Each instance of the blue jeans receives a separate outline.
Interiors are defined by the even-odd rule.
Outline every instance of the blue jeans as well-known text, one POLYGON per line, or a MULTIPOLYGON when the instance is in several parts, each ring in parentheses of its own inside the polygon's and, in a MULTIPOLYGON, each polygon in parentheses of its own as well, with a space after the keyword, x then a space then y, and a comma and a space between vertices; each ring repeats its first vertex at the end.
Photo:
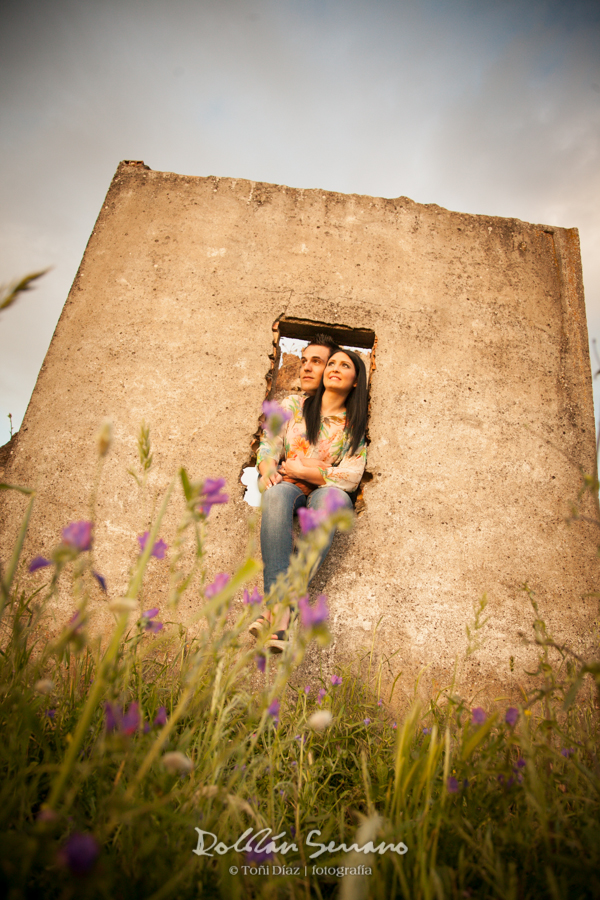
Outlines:
MULTIPOLYGON (((323 508, 328 492, 334 492, 342 497, 346 508, 352 510, 352 502, 347 492, 333 486, 322 486, 314 490, 308 497, 294 484, 282 481, 266 490, 262 496, 261 547, 264 569, 264 592, 266 596, 280 573, 288 572, 293 546, 292 526, 294 514, 299 507, 304 506, 316 510, 323 508)), ((328 541, 311 576, 315 574, 330 549, 335 533, 335 528, 331 533, 328 541)))

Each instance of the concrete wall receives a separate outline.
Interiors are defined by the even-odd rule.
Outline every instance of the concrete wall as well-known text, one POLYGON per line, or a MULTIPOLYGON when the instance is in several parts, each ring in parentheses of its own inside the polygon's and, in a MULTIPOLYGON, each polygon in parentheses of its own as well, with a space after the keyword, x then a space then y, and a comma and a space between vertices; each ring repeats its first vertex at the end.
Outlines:
MULTIPOLYGON (((375 331, 377 340, 371 388, 370 440, 364 508, 351 535, 340 536, 314 587, 329 594, 336 643, 312 664, 350 659, 382 619, 375 644, 380 659, 397 652, 387 674, 403 669, 400 694, 423 664, 430 664, 427 677, 446 684, 456 655, 464 652, 473 603, 487 592, 490 615, 485 645, 459 671, 472 690, 491 696, 514 691, 532 657, 517 636, 534 618, 521 585, 529 583, 554 634, 584 650, 597 602, 582 595, 598 586, 595 534, 591 525, 564 523, 580 485, 580 470, 594 470, 594 431, 591 382, 577 231, 456 213, 403 198, 385 199, 290 188, 231 179, 185 177, 123 162, 117 170, 52 341, 17 441, 8 456, 5 479, 39 488, 27 549, 29 556, 51 549, 66 522, 87 516, 95 469, 94 435, 105 416, 114 421, 115 442, 103 473, 96 518, 97 568, 106 575, 111 597, 122 592, 138 534, 146 528, 138 490, 126 468, 136 465, 136 430, 144 418, 151 426, 156 468, 149 481, 150 499, 162 492, 180 464, 194 477, 225 476, 233 501, 211 513, 208 572, 231 571, 242 558, 250 515, 238 477, 248 459, 272 364, 274 323, 282 317, 375 331)), ((2 496, 0 531, 4 559, 16 532, 22 498, 2 496)), ((144 597, 147 606, 164 603, 167 591, 156 560, 144 597)), ((160 533, 170 544, 181 506, 177 500, 160 533)), ((104 599, 95 600, 97 629, 109 626, 104 599)), ((199 605, 192 592, 179 611, 182 620, 199 605)), ((66 599, 56 616, 60 625, 70 611, 66 599)))

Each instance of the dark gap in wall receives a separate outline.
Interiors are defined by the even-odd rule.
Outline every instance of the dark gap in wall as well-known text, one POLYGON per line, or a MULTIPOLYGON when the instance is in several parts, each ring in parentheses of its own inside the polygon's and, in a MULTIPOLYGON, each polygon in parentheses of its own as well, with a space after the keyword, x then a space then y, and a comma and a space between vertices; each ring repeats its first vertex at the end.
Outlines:
POLYGON ((325 322, 283 317, 276 323, 280 335, 284 337, 300 339, 308 342, 317 333, 324 332, 330 335, 338 344, 372 350, 375 340, 375 332, 369 329, 360 329, 338 324, 334 325, 325 322))

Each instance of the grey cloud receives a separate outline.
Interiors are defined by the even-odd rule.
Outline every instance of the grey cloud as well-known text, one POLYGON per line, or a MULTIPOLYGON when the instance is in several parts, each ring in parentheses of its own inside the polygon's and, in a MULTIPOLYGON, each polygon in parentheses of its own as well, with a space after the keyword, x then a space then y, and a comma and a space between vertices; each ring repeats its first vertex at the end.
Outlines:
POLYGON ((367 3, 356 0, 222 0, 211 2, 148 0, 54 0, 7 0, 0 13, 0 227, 2 280, 38 266, 54 264, 54 272, 26 301, 29 309, 43 309, 36 322, 24 309, 0 320, 0 444, 9 400, 16 419, 20 420, 50 337, 117 162, 123 158, 142 158, 154 168, 202 175, 213 174, 387 196, 403 195, 457 209, 581 227, 590 332, 600 333, 600 267, 596 261, 600 219, 593 198, 599 187, 599 147, 600 75, 597 58, 600 24, 597 4, 585 2, 487 2, 472 0, 367 3))

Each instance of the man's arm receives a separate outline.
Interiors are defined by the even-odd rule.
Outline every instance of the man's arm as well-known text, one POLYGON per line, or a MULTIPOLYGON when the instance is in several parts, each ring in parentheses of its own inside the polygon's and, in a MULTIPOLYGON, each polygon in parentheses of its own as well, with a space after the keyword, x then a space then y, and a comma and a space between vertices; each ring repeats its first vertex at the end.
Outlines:
MULTIPOLYGON (((257 466, 260 476, 258 482, 259 489, 263 491, 283 480, 277 469, 281 458, 284 454, 284 437, 288 422, 284 423, 284 427, 275 439, 270 439, 263 430, 257 454, 257 466)), ((301 416, 301 410, 298 406, 298 401, 296 397, 290 396, 282 400, 281 407, 289 414, 301 416)))

